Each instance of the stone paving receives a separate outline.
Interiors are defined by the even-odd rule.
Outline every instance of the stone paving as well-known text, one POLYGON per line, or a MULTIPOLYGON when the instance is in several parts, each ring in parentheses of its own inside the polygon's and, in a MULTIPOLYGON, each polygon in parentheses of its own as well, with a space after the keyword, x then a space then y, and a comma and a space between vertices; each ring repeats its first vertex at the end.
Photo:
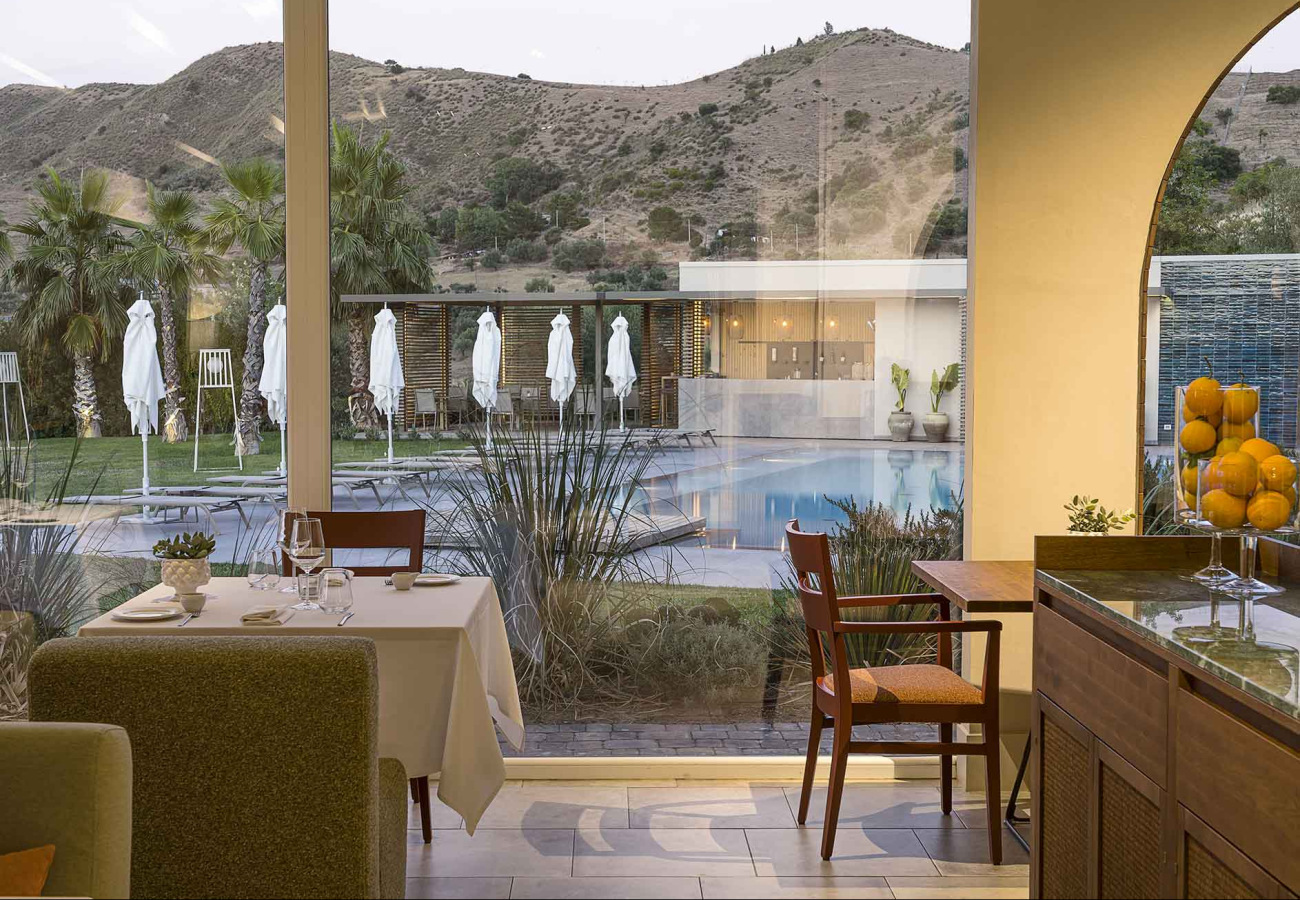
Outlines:
MULTIPOLYGON (((783 722, 724 724, 656 724, 642 723, 620 724, 577 723, 528 725, 524 751, 518 753, 501 740, 505 757, 617 757, 642 756, 801 756, 806 752, 809 727, 807 723, 783 722)), ((855 740, 883 740, 896 741, 937 740, 936 726, 921 724, 891 724, 855 727, 855 740)), ((830 751, 830 730, 823 732, 822 749, 830 751)))

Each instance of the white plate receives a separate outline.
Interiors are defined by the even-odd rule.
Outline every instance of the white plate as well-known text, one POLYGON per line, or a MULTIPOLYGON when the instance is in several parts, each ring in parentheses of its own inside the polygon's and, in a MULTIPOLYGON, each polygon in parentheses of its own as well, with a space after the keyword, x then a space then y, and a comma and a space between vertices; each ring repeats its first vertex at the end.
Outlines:
POLYGON ((159 621, 172 619, 181 615, 182 611, 177 608, 151 607, 141 607, 122 610, 116 610, 111 613, 111 618, 122 621, 159 621))
POLYGON ((429 573, 424 573, 416 577, 415 586, 440 586, 458 583, 461 579, 460 575, 451 574, 429 573))

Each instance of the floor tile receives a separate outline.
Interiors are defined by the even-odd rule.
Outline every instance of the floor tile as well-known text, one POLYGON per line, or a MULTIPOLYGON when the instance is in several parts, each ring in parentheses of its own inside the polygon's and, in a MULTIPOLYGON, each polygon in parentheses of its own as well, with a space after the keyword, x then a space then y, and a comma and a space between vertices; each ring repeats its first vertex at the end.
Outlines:
POLYGON ((754 875, 745 831, 736 829, 698 829, 612 829, 600 831, 578 831, 574 847, 573 875, 578 876, 628 876, 632 877, 709 876, 732 877, 754 875))
POLYGON ((506 900, 510 897, 511 881, 510 877, 488 878, 435 878, 408 878, 405 897, 409 900, 472 900, 479 897, 485 900, 506 900))
MULTIPOLYGON (((863 828, 963 828, 962 822, 954 815, 942 814, 939 789, 928 785, 888 784, 849 784, 844 787, 838 820, 840 827, 851 825, 863 828)), ((812 793, 806 825, 820 827, 824 820, 826 797, 826 787, 815 787, 812 793)), ((786 788, 786 795, 792 813, 797 814, 800 795, 800 788, 786 788)))
POLYGON ((514 900, 585 900, 589 898, 609 898, 617 900, 697 900, 701 897, 699 879, 695 877, 573 877, 567 878, 515 878, 510 896, 514 900))
POLYGON ((726 900, 748 898, 779 900, 869 900, 893 898, 884 878, 874 877, 755 877, 751 878, 701 878, 704 900, 726 900))
POLYGON ((972 900, 998 900, 1028 897, 1028 880, 1000 877, 957 877, 891 877, 886 880, 894 896, 900 900, 925 900, 930 897, 939 900, 961 900, 966 897, 972 900))
POLYGON ((741 785, 726 787, 628 788, 628 798, 631 828, 795 828, 795 823, 781 787, 757 787, 741 785))
POLYGON ((756 874, 760 876, 848 876, 937 875, 938 871, 915 833, 908 829, 867 829, 842 823, 838 828, 833 859, 825 862, 820 855, 821 829, 773 830, 746 830, 746 834, 753 857, 756 874))
POLYGON ((573 831, 558 829, 524 830, 480 830, 472 837, 465 831, 434 831, 432 844, 424 844, 418 832, 408 832, 407 878, 448 877, 568 876, 572 873, 573 831))
POLYGON ((916 830, 917 836, 942 876, 983 876, 1028 878, 1028 853, 1004 830, 1002 838, 1003 864, 995 866, 989 862, 986 830, 916 830))
MULTIPOLYGON (((433 794, 434 786, 431 784, 431 825, 433 829, 458 829, 464 826, 461 815, 444 804, 433 794)), ((408 802, 408 829, 421 830, 421 817, 419 804, 412 802, 408 802)))
POLYGON ((627 788, 623 786, 526 785, 500 791, 478 823, 477 829, 541 829, 548 828, 571 829, 579 828, 602 829, 628 827, 627 788))

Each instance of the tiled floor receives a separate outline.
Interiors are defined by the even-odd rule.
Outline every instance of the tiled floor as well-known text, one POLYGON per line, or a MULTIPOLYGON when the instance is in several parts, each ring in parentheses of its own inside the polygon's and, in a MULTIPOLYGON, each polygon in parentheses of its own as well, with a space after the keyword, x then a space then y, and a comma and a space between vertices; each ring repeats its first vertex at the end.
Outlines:
POLYGON ((793 783, 669 782, 511 782, 505 786, 471 838, 457 816, 445 807, 435 808, 433 844, 425 845, 420 835, 418 810, 412 808, 408 838, 407 898, 923 898, 1027 897, 1028 857, 1019 845, 1004 834, 1004 864, 988 865, 982 795, 957 792, 952 816, 941 814, 937 782, 858 783, 845 788, 834 860, 820 860, 822 790, 816 791, 806 829, 794 822, 800 789, 793 783))

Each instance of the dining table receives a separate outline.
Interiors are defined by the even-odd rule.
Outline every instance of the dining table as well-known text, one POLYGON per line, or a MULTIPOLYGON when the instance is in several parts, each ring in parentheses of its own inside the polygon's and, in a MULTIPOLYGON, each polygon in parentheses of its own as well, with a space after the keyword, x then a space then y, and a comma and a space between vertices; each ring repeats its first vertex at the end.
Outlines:
POLYGON ((378 657, 379 757, 398 758, 411 778, 437 774, 437 798, 461 815, 470 834, 504 783, 505 764, 497 737, 498 730, 517 751, 524 747, 524 724, 504 616, 491 578, 467 576, 453 583, 399 591, 382 577, 354 577, 354 603, 345 623, 342 615, 315 610, 296 610, 280 625, 244 625, 241 617, 253 606, 294 604, 298 597, 274 590, 255 590, 245 578, 215 577, 204 588, 209 598, 198 616, 149 621, 122 621, 113 614, 139 607, 177 606, 172 588, 159 584, 80 627, 79 636, 170 635, 174 636, 345 635, 372 638, 378 657))

